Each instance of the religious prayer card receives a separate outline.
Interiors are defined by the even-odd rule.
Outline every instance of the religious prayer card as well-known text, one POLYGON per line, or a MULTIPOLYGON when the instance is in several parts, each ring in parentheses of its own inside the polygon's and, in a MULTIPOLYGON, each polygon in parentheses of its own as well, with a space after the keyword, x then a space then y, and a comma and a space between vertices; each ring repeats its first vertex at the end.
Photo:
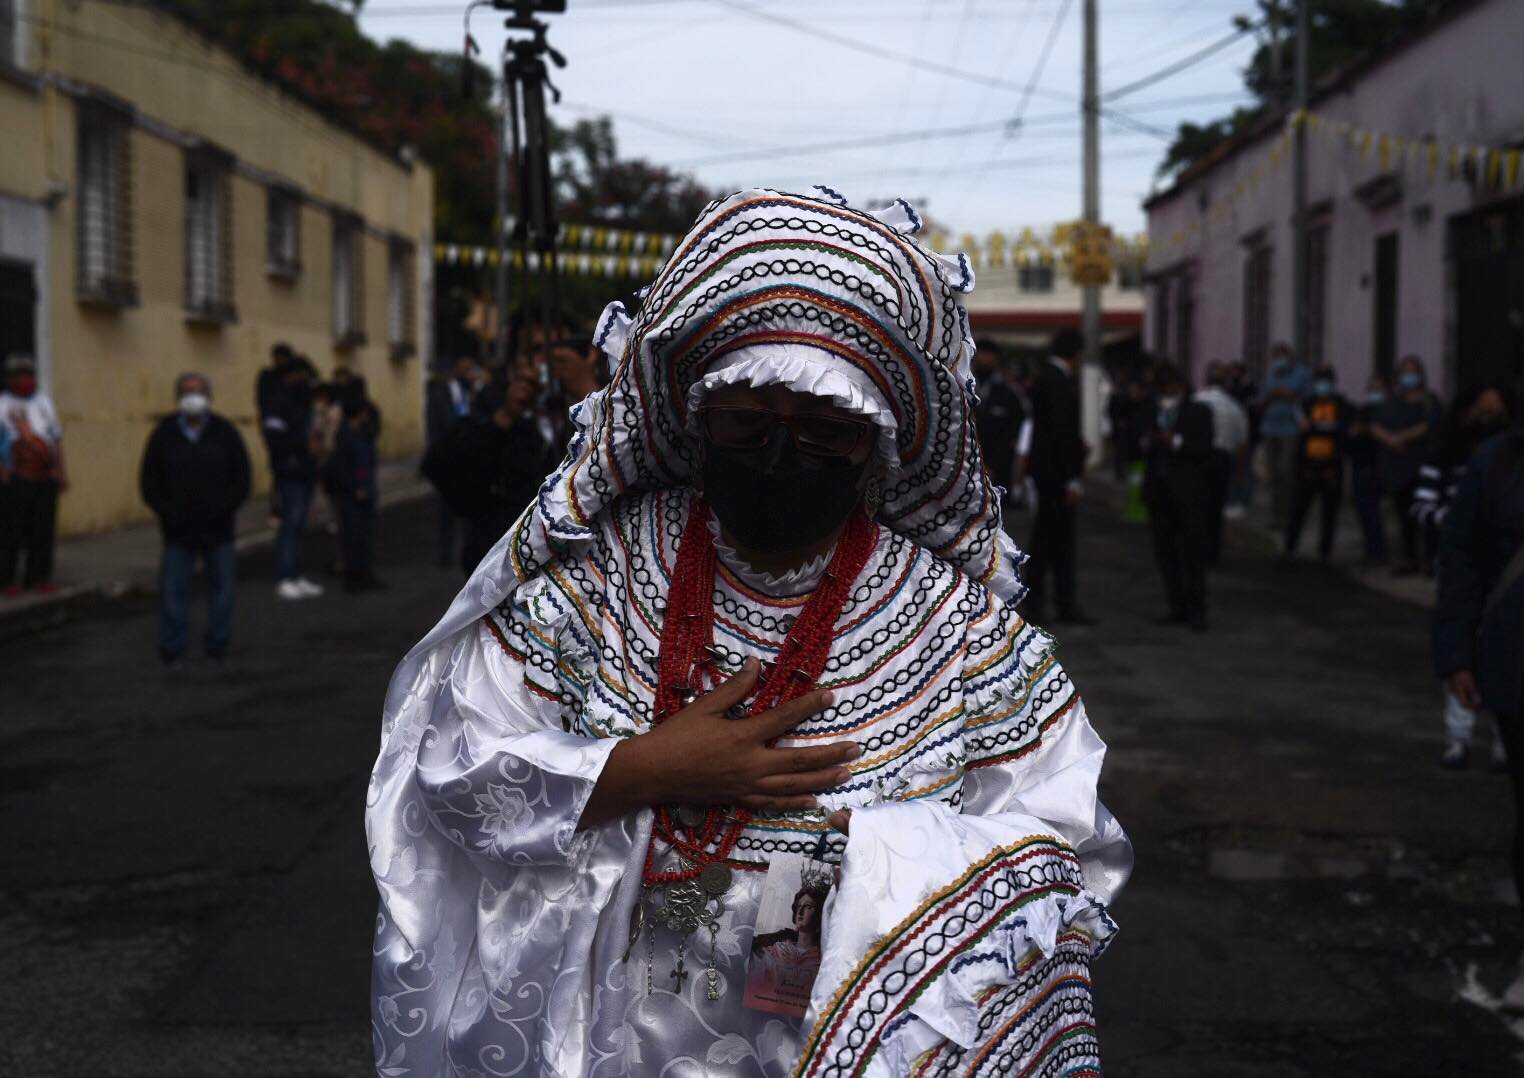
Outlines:
POLYGON ((763 883, 743 1003, 751 1009, 802 1018, 808 1007, 812 986, 821 961, 820 940, 825 901, 834 878, 834 865, 792 853, 774 856, 763 883))

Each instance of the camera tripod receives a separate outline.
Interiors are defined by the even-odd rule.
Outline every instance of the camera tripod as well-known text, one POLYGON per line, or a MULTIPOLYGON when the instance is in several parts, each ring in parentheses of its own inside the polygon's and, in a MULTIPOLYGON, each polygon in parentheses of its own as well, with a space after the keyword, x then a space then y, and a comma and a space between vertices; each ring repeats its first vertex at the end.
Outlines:
POLYGON ((496 296, 498 320, 495 344, 495 363, 505 372, 509 358, 508 312, 512 255, 516 250, 521 271, 520 310, 529 316, 532 295, 542 329, 543 362, 548 370, 550 350, 561 324, 557 240, 558 228, 550 162, 549 129, 545 100, 547 87, 556 102, 561 94, 550 80, 547 59, 557 67, 564 67, 567 59, 546 40, 548 25, 535 17, 536 12, 563 12, 567 0, 476 0, 467 9, 466 61, 468 70, 475 44, 469 33, 469 16, 475 8, 489 4, 496 10, 512 12, 504 24, 510 34, 503 51, 504 124, 507 145, 498 160, 499 209, 496 296), (507 215, 510 200, 516 204, 514 216, 507 215))

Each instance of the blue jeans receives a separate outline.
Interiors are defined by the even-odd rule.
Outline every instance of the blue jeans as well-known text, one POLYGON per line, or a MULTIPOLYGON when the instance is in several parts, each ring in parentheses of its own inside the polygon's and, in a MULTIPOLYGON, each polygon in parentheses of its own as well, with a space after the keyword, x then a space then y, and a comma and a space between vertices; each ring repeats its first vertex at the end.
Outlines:
POLYGON ((226 653, 230 642, 235 590, 235 553, 233 544, 229 542, 200 551, 185 545, 166 543, 163 554, 160 581, 160 655, 167 661, 177 658, 184 652, 188 641, 190 604, 193 574, 198 555, 203 559, 208 585, 208 617, 204 640, 204 649, 208 655, 220 656, 226 653))
POLYGON ((314 482, 307 479, 277 479, 276 490, 281 515, 275 546, 277 581, 291 580, 300 576, 301 544, 313 496, 314 482))

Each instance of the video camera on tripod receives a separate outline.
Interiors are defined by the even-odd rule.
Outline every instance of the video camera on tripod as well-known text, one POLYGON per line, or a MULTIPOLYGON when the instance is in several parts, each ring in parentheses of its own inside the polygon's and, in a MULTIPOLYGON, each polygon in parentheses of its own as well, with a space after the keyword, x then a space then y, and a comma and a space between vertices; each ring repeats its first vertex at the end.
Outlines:
POLYGON ((503 369, 509 360, 507 332, 511 253, 516 248, 521 266, 520 309, 532 318, 531 296, 542 326, 546 368, 553 343, 551 328, 562 324, 559 293, 557 241, 558 227, 550 164, 549 129, 544 95, 548 87, 554 101, 559 102, 561 93, 550 80, 548 62, 565 68, 567 59, 547 41, 548 25, 535 15, 565 13, 568 0, 475 0, 466 8, 465 69, 468 80, 473 67, 471 57, 478 48, 470 32, 470 17, 477 8, 489 6, 496 11, 512 13, 504 24, 510 35, 503 47, 502 61, 505 152, 498 156, 498 250, 496 362, 503 369), (509 213, 510 200, 516 202, 514 214, 509 213))

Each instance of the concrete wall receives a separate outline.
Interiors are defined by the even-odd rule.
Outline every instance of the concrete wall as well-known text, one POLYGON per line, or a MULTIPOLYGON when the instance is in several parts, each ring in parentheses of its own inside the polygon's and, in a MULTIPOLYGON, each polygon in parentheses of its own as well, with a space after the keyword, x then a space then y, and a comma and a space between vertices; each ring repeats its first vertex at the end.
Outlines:
POLYGON ((183 370, 202 370, 214 380, 214 407, 240 424, 262 489, 268 484, 252 400, 254 382, 274 342, 285 341, 311 358, 325 376, 341 364, 364 376, 385 416, 381 452, 389 458, 418 451, 422 442, 422 392, 431 317, 426 267, 432 240, 433 183, 429 169, 396 161, 251 74, 182 23, 155 10, 122 3, 38 1, 44 12, 31 40, 35 67, 47 86, 20 105, 0 80, 0 128, 21 147, 22 165, 0 153, 0 189, 39 199, 50 183, 64 193, 48 214, 49 269, 42 285, 50 311, 50 354, 42 357, 64 426, 73 487, 61 504, 61 531, 89 532, 147 519, 135 483, 140 452, 153 421, 172 406, 172 379, 183 370), (116 96, 137 110, 131 140, 135 306, 111 310, 76 300, 76 148, 79 96, 86 87, 116 96), (187 319, 185 305, 185 148, 199 139, 214 144, 235 158, 231 182, 234 323, 213 325, 187 319), (342 349, 335 340, 331 291, 333 212, 357 213, 363 220, 364 345, 342 349), (266 270, 267 186, 274 182, 301 192, 301 274, 294 282, 276 278, 266 270), (416 355, 393 359, 386 326, 389 241, 404 238, 419 252, 412 303, 416 355))
MULTIPOLYGON (((1324 357, 1336 367, 1345 390, 1360 388, 1371 369, 1374 351, 1374 249, 1377 236, 1395 230, 1399 236, 1396 355, 1420 355, 1436 382, 1453 366, 1446 326, 1446 238, 1449 219, 1503 197, 1440 168, 1432 180, 1422 157, 1381 164, 1375 148, 1367 155, 1309 132, 1309 206, 1326 208, 1330 228, 1324 357), (1393 203, 1371 210, 1354 192, 1387 173, 1397 180, 1399 195, 1393 203)), ((1195 274, 1194 358, 1198 370, 1206 360, 1239 357, 1243 349, 1245 239, 1261 229, 1272 249, 1269 340, 1292 340, 1292 156, 1273 156, 1279 132, 1275 132, 1149 206, 1150 271, 1157 279, 1182 272, 1195 274)), ((1504 147, 1524 139, 1524 0, 1491 0, 1472 7, 1313 105, 1315 114, 1362 129, 1443 143, 1504 147)), ((1158 286, 1148 307, 1145 343, 1153 346, 1158 286)))

